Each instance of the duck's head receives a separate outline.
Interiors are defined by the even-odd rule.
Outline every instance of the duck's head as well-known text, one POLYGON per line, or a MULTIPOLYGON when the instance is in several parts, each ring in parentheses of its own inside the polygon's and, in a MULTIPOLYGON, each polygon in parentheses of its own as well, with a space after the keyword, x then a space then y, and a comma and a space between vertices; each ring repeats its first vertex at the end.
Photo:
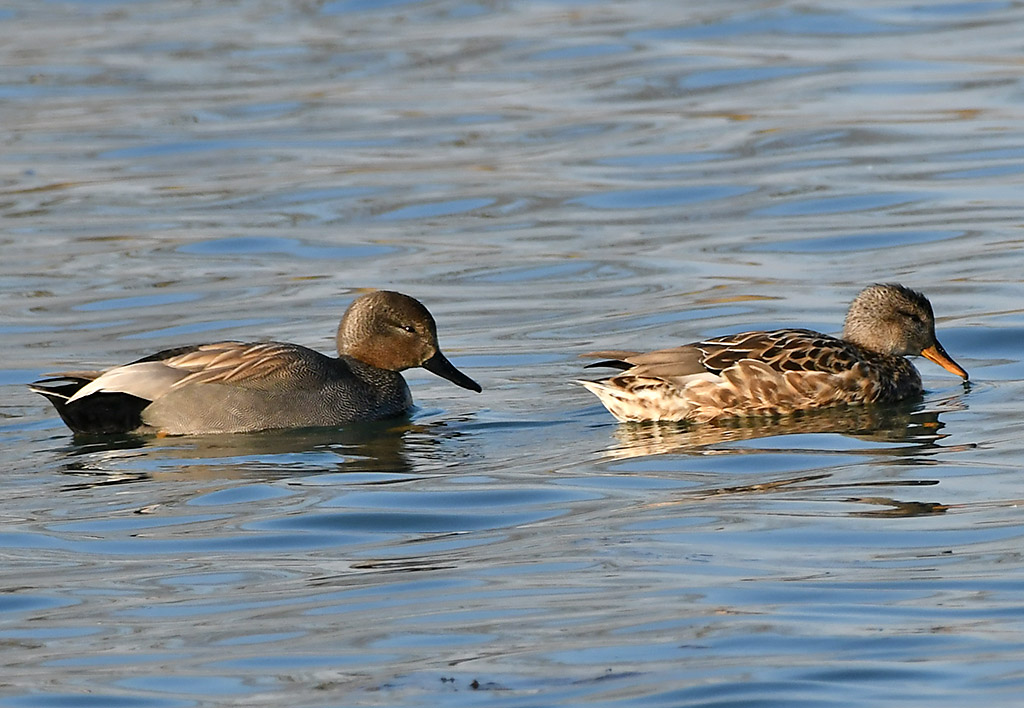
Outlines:
POLYGON ((413 298, 393 291, 375 291, 355 299, 342 318, 337 334, 337 346, 339 354, 352 357, 372 366, 397 372, 419 366, 464 388, 478 392, 482 390, 476 382, 461 372, 443 355, 438 344, 435 321, 425 306, 413 298))
POLYGON ((851 305, 845 320, 843 338, 867 349, 890 355, 905 356, 922 355, 967 381, 968 373, 950 358, 936 338, 933 310, 930 303, 923 294, 897 284, 875 284, 866 288, 859 293, 851 305))

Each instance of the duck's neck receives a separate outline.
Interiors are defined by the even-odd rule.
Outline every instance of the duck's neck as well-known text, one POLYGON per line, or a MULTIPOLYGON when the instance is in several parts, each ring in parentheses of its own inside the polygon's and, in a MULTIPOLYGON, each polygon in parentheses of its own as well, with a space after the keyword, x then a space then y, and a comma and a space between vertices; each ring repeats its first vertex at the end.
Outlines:
POLYGON ((899 332, 894 325, 879 321, 868 322, 851 314, 846 320, 842 334, 842 339, 863 349, 879 354, 891 356, 901 356, 905 354, 896 343, 901 340, 899 332))

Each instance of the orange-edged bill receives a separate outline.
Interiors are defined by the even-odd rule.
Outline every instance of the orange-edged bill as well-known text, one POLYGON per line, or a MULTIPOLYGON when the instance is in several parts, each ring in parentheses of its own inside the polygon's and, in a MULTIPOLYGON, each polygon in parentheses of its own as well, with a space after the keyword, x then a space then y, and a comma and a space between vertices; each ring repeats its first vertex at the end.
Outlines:
POLYGON ((936 341, 933 345, 926 348, 922 351, 922 355, 950 372, 962 377, 965 381, 969 379, 968 373, 949 356, 941 345, 936 341))

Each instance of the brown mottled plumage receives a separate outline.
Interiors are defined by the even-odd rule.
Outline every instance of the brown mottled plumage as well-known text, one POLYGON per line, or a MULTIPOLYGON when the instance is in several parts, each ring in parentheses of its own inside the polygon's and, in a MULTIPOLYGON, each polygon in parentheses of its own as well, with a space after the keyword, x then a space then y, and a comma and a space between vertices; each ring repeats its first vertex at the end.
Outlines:
POLYGON ((847 314, 842 339, 803 329, 746 332, 647 353, 620 351, 595 352, 586 356, 606 359, 592 365, 621 369, 622 373, 599 381, 580 381, 621 421, 659 420, 705 422, 731 416, 782 415, 802 410, 848 404, 893 402, 922 393, 920 374, 904 356, 923 355, 966 380, 969 375, 948 356, 935 337, 932 307, 924 295, 898 284, 871 285, 858 295, 847 314))
POLYGON ((378 291, 357 298, 347 310, 337 330, 337 359, 298 345, 278 342, 250 343, 227 341, 170 349, 106 371, 61 372, 29 386, 52 403, 66 424, 77 433, 153 432, 171 435, 240 432, 270 429, 327 426, 388 417, 402 413, 412 405, 412 398, 401 371, 418 365, 462 387, 479 392, 480 386, 453 366, 439 350, 434 319, 419 301, 396 292, 378 291))

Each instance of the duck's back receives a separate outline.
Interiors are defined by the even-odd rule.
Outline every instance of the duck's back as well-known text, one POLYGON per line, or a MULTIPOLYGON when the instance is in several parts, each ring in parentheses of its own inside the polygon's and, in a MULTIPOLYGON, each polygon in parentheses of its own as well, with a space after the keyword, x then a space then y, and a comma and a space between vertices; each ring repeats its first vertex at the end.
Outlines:
MULTIPOLYGON (((836 402, 853 403, 891 402, 922 393, 921 379, 915 367, 904 357, 879 353, 840 338, 805 329, 794 328, 763 332, 757 331, 722 337, 694 344, 702 354, 702 365, 708 370, 718 374, 749 361, 761 362, 774 372, 784 375, 791 381, 803 379, 819 381, 818 374, 826 374, 831 378, 821 379, 821 385, 832 389, 836 402)), ((829 397, 828 392, 818 392, 823 396, 829 397)))

